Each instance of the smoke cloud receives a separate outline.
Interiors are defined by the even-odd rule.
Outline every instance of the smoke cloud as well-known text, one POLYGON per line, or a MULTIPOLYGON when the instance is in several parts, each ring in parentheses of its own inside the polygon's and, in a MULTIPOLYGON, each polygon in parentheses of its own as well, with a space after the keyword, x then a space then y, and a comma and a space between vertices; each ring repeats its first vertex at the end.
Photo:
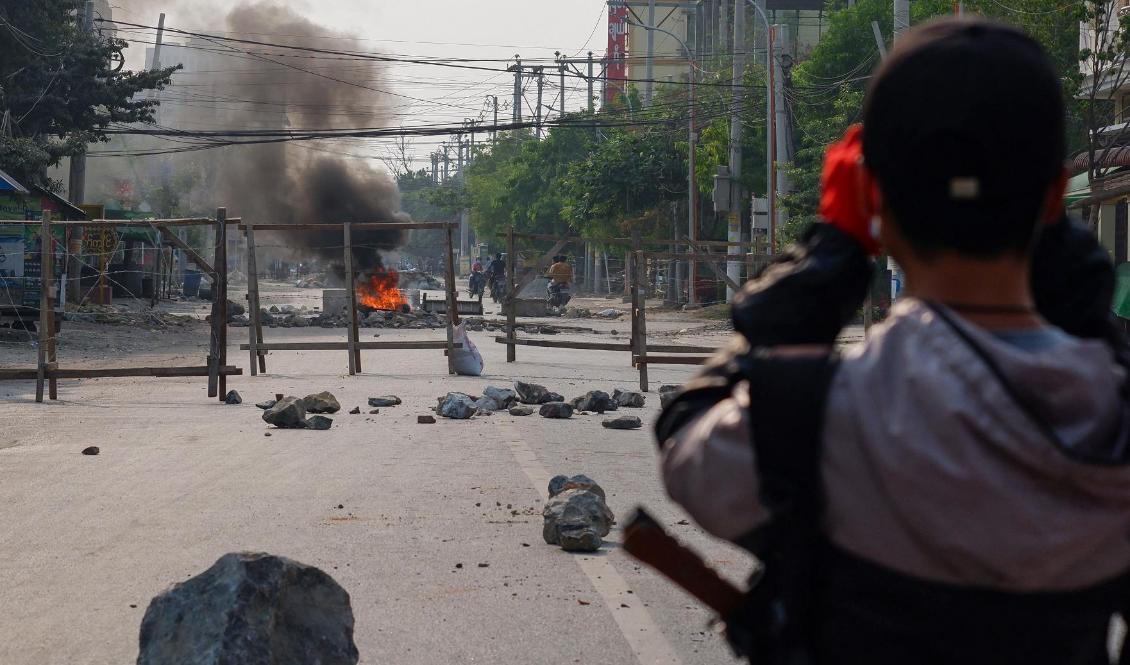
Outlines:
MULTIPOLYGON (((377 62, 170 34, 161 58, 164 65, 180 63, 185 65, 165 94, 159 124, 180 129, 336 129, 386 126, 390 107, 383 64, 377 62)), ((397 185, 390 175, 351 153, 365 153, 368 146, 360 142, 318 141, 227 147, 170 158, 167 167, 197 169, 202 192, 233 215, 258 223, 321 223, 410 221, 401 210, 397 185)), ((311 48, 341 48, 350 41, 331 41, 326 38, 353 36, 316 24, 277 2, 241 2, 225 14, 210 14, 217 19, 191 27, 236 38, 311 48)), ((342 233, 336 230, 323 232, 279 232, 261 244, 284 244, 299 254, 338 261, 342 260, 342 233)), ((355 266, 368 271, 380 266, 379 251, 396 248, 404 238, 396 231, 354 231, 353 238, 355 266)))

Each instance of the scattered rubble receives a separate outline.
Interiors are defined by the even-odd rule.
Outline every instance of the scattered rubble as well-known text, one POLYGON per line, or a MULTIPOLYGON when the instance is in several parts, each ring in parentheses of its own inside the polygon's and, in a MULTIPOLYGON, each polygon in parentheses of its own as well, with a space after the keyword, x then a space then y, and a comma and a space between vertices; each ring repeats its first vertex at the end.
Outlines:
POLYGON ((402 404, 402 400, 398 396, 392 395, 386 395, 388 396, 370 397, 367 404, 371 407, 390 407, 402 404))
POLYGON ((430 415, 420 415, 417 420, 418 424, 434 424, 437 422, 435 417, 430 415))
POLYGON ((646 397, 643 393, 635 391, 629 391, 618 389, 614 389, 612 397, 619 407, 634 408, 643 408, 646 401, 646 397))
POLYGON ((573 414, 574 409, 570 404, 563 402, 549 402, 542 405, 538 414, 545 418, 554 419, 569 419, 573 414))
POLYGON ((380 410, 375 408, 373 410, 372 408, 369 412, 370 415, 375 415, 380 413, 380 410))
POLYGON ((328 430, 331 428, 333 420, 325 416, 317 415, 313 415, 305 421, 305 428, 313 430, 328 430))
POLYGON ((341 409, 340 404, 334 395, 326 390, 320 393, 307 395, 302 401, 304 407, 307 412, 315 414, 328 413, 335 413, 341 409))
POLYGON ((211 568, 185 582, 174 585, 151 600, 140 626, 138 665, 214 665, 218 663, 270 663, 274 665, 301 665, 314 662, 324 665, 355 665, 360 657, 353 638, 354 619, 348 594, 337 582, 320 569, 272 554, 246 552, 225 554, 211 568))
POLYGON ((622 416, 615 418, 607 419, 602 422, 602 426, 609 429, 628 430, 638 429, 642 427, 642 420, 636 416, 622 416))
POLYGON ((614 515, 605 502, 606 496, 602 488, 586 476, 580 475, 570 478, 559 474, 549 482, 549 500, 543 510, 543 538, 547 544, 555 544, 567 551, 597 551, 602 543, 602 538, 608 534, 615 520, 614 515))
POLYGON ((242 403, 242 399, 241 395, 234 389, 227 392, 224 398, 224 403, 230 405, 237 405, 242 403))
POLYGON ((612 308, 608 308, 599 311, 596 314, 597 317, 609 319, 616 319, 623 315, 624 311, 612 308))
POLYGON ((136 309, 128 305, 81 305, 64 312, 64 320, 78 322, 125 326, 148 329, 161 328, 172 326, 183 327, 201 321, 194 316, 178 315, 152 308, 136 309))
POLYGON ((82 455, 94 456, 100 454, 100 448, 96 446, 90 446, 83 449, 81 452, 82 455))
POLYGON ((601 414, 607 411, 613 411, 617 410, 617 403, 605 392, 597 390, 598 391, 590 391, 584 395, 573 399, 571 403, 574 410, 581 411, 593 412, 601 414))
POLYGON ((486 396, 482 396, 475 400, 474 404, 477 410, 482 413, 493 413, 491 412, 502 410, 503 408, 498 402, 491 398, 486 396))
POLYGON ((438 412, 440 416, 453 419, 470 419, 477 411, 474 400, 469 396, 463 393, 452 392, 447 394, 445 397, 439 400, 438 412))
POLYGON ((306 424, 306 412, 303 400, 292 396, 286 396, 279 400, 262 414, 263 421, 281 428, 304 428, 306 424))
POLYGON ((513 416, 529 416, 533 414, 534 410, 532 407, 523 405, 517 405, 509 408, 508 413, 513 416))
POLYGON ((256 403, 255 406, 261 409, 266 410, 272 408, 276 404, 277 400, 271 399, 256 403))
POLYGON ((518 395, 514 390, 507 388, 502 388, 489 386, 483 390, 483 397, 492 399, 497 404, 499 408, 494 410, 501 410, 506 409, 514 405, 518 400, 518 395))
POLYGON ((361 413, 361 410, 359 406, 356 406, 348 412, 349 414, 356 415, 361 413))
POLYGON ((541 404, 550 401, 548 398, 549 393, 548 389, 541 385, 525 383, 520 381, 515 381, 514 388, 519 401, 524 404, 541 404))

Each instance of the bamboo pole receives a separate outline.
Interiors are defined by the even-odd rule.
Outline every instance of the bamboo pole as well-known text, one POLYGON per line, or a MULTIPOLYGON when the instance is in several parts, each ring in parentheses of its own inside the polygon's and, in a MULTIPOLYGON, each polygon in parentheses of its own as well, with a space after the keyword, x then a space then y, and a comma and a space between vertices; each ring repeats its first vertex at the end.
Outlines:
POLYGON ((646 281, 646 259, 639 252, 634 252, 633 257, 635 265, 633 293, 635 297, 635 305, 638 309, 636 330, 638 335, 635 354, 640 359, 644 361, 638 365, 641 392, 649 392, 648 369, 646 361, 647 356, 646 307, 646 296, 640 290, 642 283, 646 281))
POLYGON ((50 309, 51 247, 51 212, 46 210, 42 213, 40 237, 41 244, 40 269, 40 303, 38 329, 38 335, 36 391, 35 402, 42 403, 44 399, 44 389, 47 378, 48 362, 48 342, 53 333, 49 328, 50 322, 48 316, 50 309))
POLYGON ((227 209, 217 208, 215 225, 215 256, 213 266, 215 271, 212 283, 212 306, 210 324, 211 331, 210 348, 208 363, 210 369, 208 377, 208 397, 222 397, 221 391, 219 367, 221 366, 221 349, 225 342, 224 337, 225 323, 221 317, 226 317, 225 290, 222 285, 226 271, 226 225, 223 220, 227 209))
POLYGON ((514 342, 516 338, 516 310, 518 293, 516 276, 515 233, 512 226, 507 233, 507 280, 508 285, 506 303, 507 337, 510 341, 507 345, 507 363, 516 362, 516 346, 514 342))
POLYGON ((447 318, 447 353, 449 374, 455 374, 454 353, 454 328, 458 321, 457 313, 454 257, 453 242, 453 227, 449 225, 445 229, 446 271, 446 280, 447 318))
POLYGON ((265 361, 265 354, 260 352, 257 348, 262 341, 262 334, 260 310, 257 270, 256 250, 253 226, 246 229, 247 247, 247 302, 249 318, 248 335, 250 351, 250 374, 255 377, 259 371, 266 372, 265 361))
POLYGON ((347 307, 348 317, 347 340, 348 366, 350 375, 354 375, 360 372, 359 351, 357 347, 358 337, 355 276, 353 266, 353 258, 351 234, 351 224, 345 223, 343 228, 345 275, 347 291, 347 307))

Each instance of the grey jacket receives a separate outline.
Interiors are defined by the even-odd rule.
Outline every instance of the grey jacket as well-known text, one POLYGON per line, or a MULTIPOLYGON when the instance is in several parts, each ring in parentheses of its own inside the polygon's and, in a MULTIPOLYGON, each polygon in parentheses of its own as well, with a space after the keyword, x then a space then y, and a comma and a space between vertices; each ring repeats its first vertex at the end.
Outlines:
MULTIPOLYGON (((991 355, 1027 403, 1036 405, 1067 449, 1060 449, 1009 396, 981 359, 923 303, 908 299, 895 306, 888 321, 874 329, 866 344, 847 350, 834 377, 826 408, 821 472, 827 499, 823 529, 832 543, 854 554, 897 571, 933 581, 1014 591, 1075 589, 1104 581, 1130 569, 1130 466, 1083 462, 1080 457, 1118 459, 1129 440, 1127 409, 1118 390, 1126 379, 1105 342, 1068 337, 1047 351, 1027 352, 972 326, 959 324, 991 355)), ((661 469, 669 494, 709 532, 736 541, 769 517, 759 503, 745 386, 739 382, 732 395, 683 425, 662 443, 661 469)))

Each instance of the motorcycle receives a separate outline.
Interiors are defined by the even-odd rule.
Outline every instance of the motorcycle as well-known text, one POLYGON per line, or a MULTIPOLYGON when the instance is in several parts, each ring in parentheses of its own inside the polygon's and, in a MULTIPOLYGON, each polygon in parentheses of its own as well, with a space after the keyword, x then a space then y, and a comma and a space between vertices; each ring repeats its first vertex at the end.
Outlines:
POLYGON ((547 287, 547 309, 550 315, 559 315, 563 314, 568 303, 571 299, 571 292, 568 284, 555 284, 551 282, 547 287))
POLYGON ((481 302, 483 297, 486 285, 486 276, 481 272, 473 272, 470 277, 469 282, 469 295, 473 298, 477 298, 481 302))
POLYGON ((507 296, 507 287, 505 275, 497 275, 492 277, 490 284, 490 295, 495 303, 500 303, 507 296))

